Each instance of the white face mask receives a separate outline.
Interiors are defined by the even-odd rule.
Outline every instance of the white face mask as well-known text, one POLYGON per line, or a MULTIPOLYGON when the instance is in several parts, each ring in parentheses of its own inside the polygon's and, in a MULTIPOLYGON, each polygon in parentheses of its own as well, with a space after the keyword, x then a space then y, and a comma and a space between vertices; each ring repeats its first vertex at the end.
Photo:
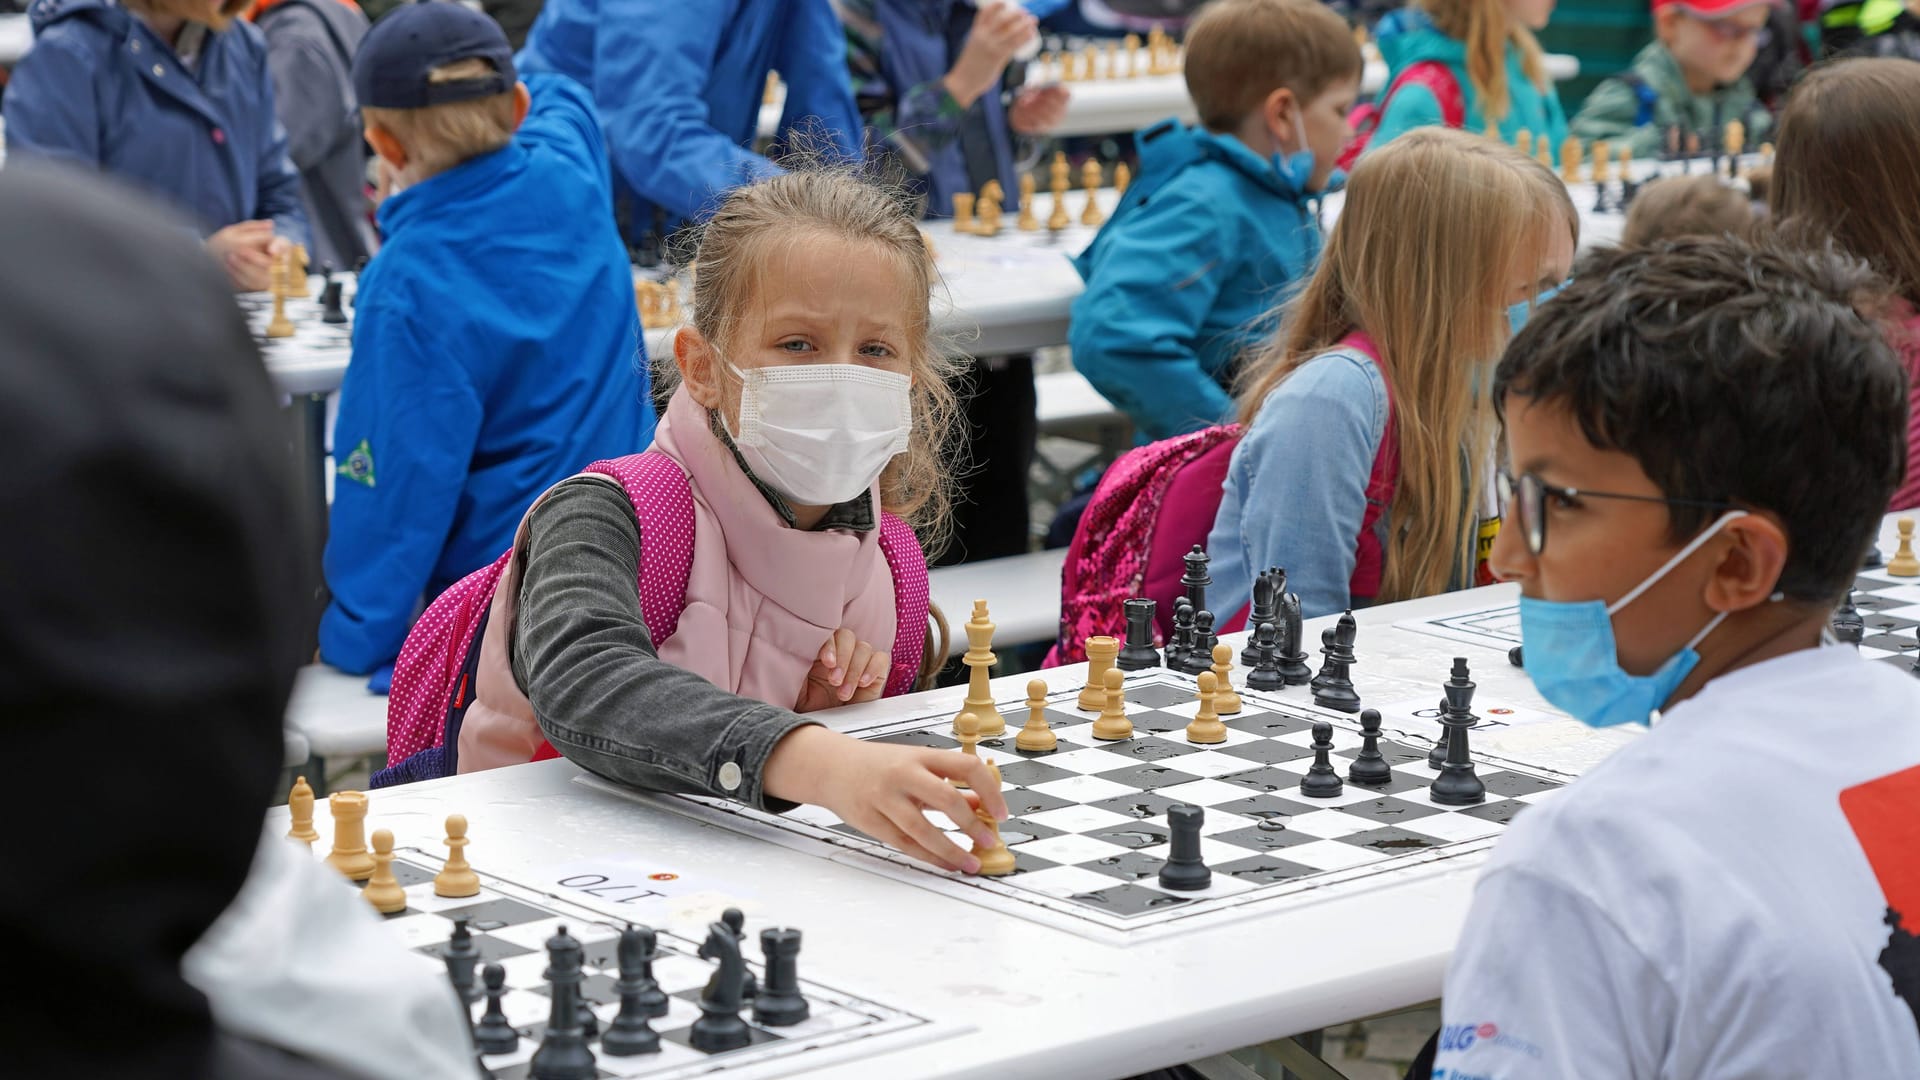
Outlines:
POLYGON ((870 488, 893 457, 907 449, 912 425, 909 376, 851 364, 814 364, 733 370, 743 383, 738 430, 728 430, 754 475, 797 505, 826 506, 848 501, 870 488))

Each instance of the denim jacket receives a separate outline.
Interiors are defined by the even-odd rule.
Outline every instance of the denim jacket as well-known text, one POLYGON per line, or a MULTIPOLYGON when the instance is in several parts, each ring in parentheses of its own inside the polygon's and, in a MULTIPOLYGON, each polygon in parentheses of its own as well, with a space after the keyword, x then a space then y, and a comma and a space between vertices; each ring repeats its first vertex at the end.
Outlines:
POLYGON ((1286 568, 1289 590, 1300 594, 1303 617, 1311 618, 1344 610, 1353 604, 1348 587, 1357 562, 1358 537, 1367 511, 1367 484, 1388 423, 1389 395, 1383 373, 1375 363, 1355 349, 1340 346, 1308 361, 1269 393, 1233 453, 1207 550, 1211 556, 1209 599, 1217 612, 1237 612, 1251 601, 1253 575, 1269 566, 1286 568))

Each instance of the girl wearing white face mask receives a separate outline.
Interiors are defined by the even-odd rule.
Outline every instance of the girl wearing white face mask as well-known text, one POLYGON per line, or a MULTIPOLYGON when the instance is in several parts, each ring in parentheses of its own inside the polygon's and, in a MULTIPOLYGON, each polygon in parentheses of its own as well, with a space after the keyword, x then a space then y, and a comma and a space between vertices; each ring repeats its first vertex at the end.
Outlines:
MULTIPOLYGON (((464 772, 558 753, 605 777, 646 789, 714 795, 777 811, 811 801, 916 858, 971 873, 979 863, 926 820, 928 807, 990 843, 976 810, 1005 817, 1005 803, 981 761, 957 753, 857 741, 811 723, 801 714, 910 690, 945 654, 929 644, 925 559, 913 527, 937 533, 946 515, 948 475, 942 459, 956 416, 948 363, 929 343, 930 253, 900 200, 845 173, 794 173, 734 191, 711 219, 700 242, 694 325, 681 330, 661 385, 674 386, 651 451, 597 464, 551 490, 528 515, 512 556, 497 564, 484 626, 440 653, 472 673, 473 694, 457 693, 440 742, 393 734, 388 752, 401 781, 415 751, 444 754, 442 770, 464 772)), ((413 707, 397 669, 396 716, 413 707)), ((435 609, 420 620, 433 633, 435 609)))

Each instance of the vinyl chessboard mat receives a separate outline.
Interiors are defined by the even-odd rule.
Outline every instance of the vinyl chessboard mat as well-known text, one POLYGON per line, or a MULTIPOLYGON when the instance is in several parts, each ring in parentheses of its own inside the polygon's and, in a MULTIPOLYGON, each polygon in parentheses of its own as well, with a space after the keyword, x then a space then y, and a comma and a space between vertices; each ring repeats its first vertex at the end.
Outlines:
MULTIPOLYGON (((624 920, 583 904, 482 872, 480 894, 464 898, 436 897, 431 884, 443 861, 417 848, 396 849, 393 871, 408 896, 406 910, 382 918, 414 952, 442 959, 457 917, 466 914, 479 957, 474 979, 481 986, 480 967, 498 961, 506 972, 503 1012, 522 1037, 515 1052, 481 1058, 496 1080, 523 1080, 549 1020, 551 1001, 543 973, 548 961, 544 942, 562 925, 583 945, 583 993, 603 1029, 618 1011, 616 948, 624 920)), ((800 957, 801 990, 811 1006, 810 1019, 789 1027, 767 1028, 753 1022, 750 1007, 741 1012, 752 1028, 752 1045, 714 1055, 690 1047, 689 1028, 700 1015, 697 998, 717 965, 697 957, 698 944, 655 926, 658 941, 652 973, 669 998, 670 1012, 649 1022, 661 1038, 661 1052, 617 1058, 600 1052, 597 1036, 590 1040, 601 1077, 665 1080, 713 1074, 762 1080, 874 1055, 957 1033, 913 1014, 825 986, 806 977, 811 957, 803 950, 800 957)), ((764 980, 756 925, 749 921, 743 952, 756 975, 764 980)), ((470 1009, 475 1021, 487 1006, 484 994, 470 1009)))
MULTIPOLYGON (((1892 577, 1884 569, 1862 570, 1856 577, 1854 600, 1867 625, 1860 652, 1867 658, 1899 665, 1901 670, 1913 671, 1920 660, 1920 579, 1892 577)), ((1446 616, 1397 622, 1397 627, 1500 651, 1502 655, 1521 642, 1517 604, 1463 610, 1446 616)))
MULTIPOLYGON (((1319 719, 1333 723, 1334 764, 1342 776, 1361 745, 1358 718, 1311 706, 1306 686, 1268 694, 1242 690, 1243 712, 1225 718, 1227 742, 1205 747, 1187 743, 1183 731, 1199 708, 1195 677, 1153 668, 1127 676, 1124 699, 1136 735, 1121 742, 1097 742, 1090 733, 1095 714, 1076 710, 1077 689, 1049 694, 1047 715, 1060 744, 1056 751, 1034 755, 1014 750, 1014 737, 1028 715, 1023 701, 998 702, 1009 728, 1003 737, 981 742, 979 753, 1000 767, 1011 814, 1001 833, 1017 860, 1014 874, 997 878, 946 873, 921 864, 860 833, 823 807, 805 805, 781 817, 715 798, 645 795, 584 775, 577 782, 632 798, 652 800, 685 814, 1110 944, 1143 941, 1299 905, 1394 880, 1452 869, 1460 857, 1483 854, 1516 815, 1551 795, 1572 776, 1474 752, 1477 771, 1489 790, 1484 804, 1447 808, 1430 800, 1429 738, 1384 728, 1380 748, 1395 772, 1389 784, 1375 789, 1347 783, 1335 799, 1307 799, 1297 788, 1312 763, 1310 724, 1319 719), (1204 891, 1181 893, 1160 888, 1157 874, 1170 848, 1166 809, 1179 802, 1203 806, 1202 855, 1214 875, 1204 891)), ((880 741, 954 750, 953 711, 854 728, 849 734, 880 741)), ((970 843, 958 832, 948 834, 964 848, 970 843)))
POLYGON ((352 345, 352 300, 355 294, 355 276, 350 273, 336 273, 334 279, 343 282, 343 309, 350 319, 347 323, 332 325, 322 322, 323 308, 321 302, 322 278, 316 274, 309 278, 309 296, 304 298, 290 297, 286 302, 286 312, 295 329, 293 337, 274 339, 265 335, 272 316, 273 302, 270 292, 237 293, 236 299, 247 320, 252 335, 266 357, 288 359, 338 351, 350 353, 352 345))

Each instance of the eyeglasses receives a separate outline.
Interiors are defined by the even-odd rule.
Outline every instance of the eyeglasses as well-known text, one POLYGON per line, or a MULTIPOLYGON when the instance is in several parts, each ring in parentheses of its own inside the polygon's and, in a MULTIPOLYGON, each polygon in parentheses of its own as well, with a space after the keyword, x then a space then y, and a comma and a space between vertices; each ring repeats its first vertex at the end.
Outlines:
POLYGON ((1711 19, 1693 16, 1694 20, 1706 28, 1719 42, 1729 43, 1757 38, 1768 30, 1767 25, 1751 26, 1739 23, 1730 18, 1711 19))
POLYGON ((1603 498, 1717 509, 1733 509, 1733 504, 1722 501, 1685 499, 1646 495, 1604 492, 1549 485, 1536 475, 1528 473, 1516 478, 1502 469, 1496 475, 1496 487, 1502 514, 1513 513, 1522 529, 1530 551, 1535 557, 1543 553, 1547 538, 1545 499, 1549 495, 1564 499, 1603 498))

